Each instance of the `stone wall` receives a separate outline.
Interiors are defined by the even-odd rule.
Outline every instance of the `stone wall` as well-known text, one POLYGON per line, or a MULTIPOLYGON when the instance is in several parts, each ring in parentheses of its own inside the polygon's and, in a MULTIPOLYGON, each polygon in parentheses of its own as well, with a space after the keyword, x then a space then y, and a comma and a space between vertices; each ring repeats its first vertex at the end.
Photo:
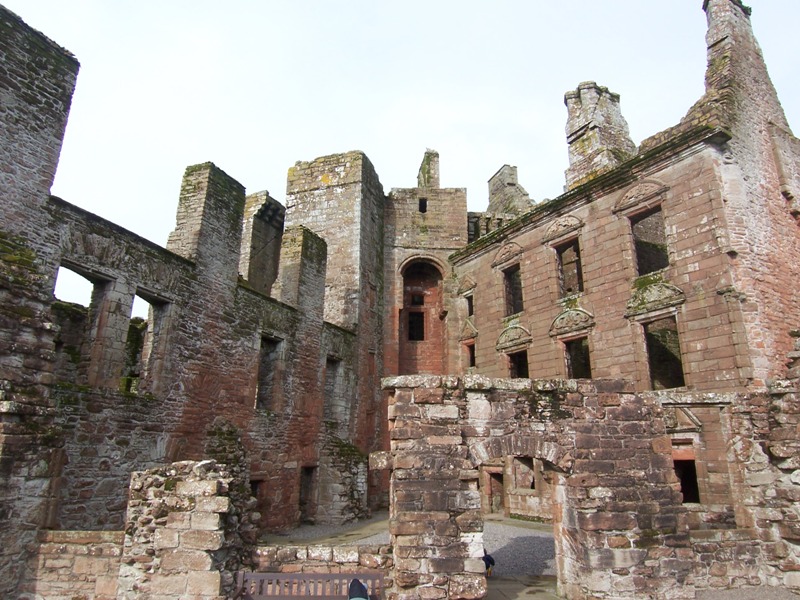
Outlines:
POLYGON ((35 543, 36 529, 47 524, 55 493, 50 483, 60 461, 59 438, 52 430, 52 410, 46 386, 52 381, 54 337, 49 308, 55 276, 56 237, 42 208, 46 201, 55 173, 79 64, 75 57, 41 34, 29 28, 14 14, 0 6, 0 103, 3 107, 0 122, 0 303, 0 518, 3 523, 3 540, 0 544, 0 597, 12 597, 31 544, 35 543))
MULTIPOLYGON (((785 444, 797 422, 793 394, 783 389, 780 408, 759 396, 740 396, 732 403, 722 402, 722 421, 734 423, 726 431, 728 460, 735 465, 726 475, 742 486, 730 498, 737 516, 735 528, 690 530, 689 506, 683 503, 673 464, 669 416, 659 395, 634 393, 630 386, 618 381, 492 380, 476 376, 460 378, 418 377, 387 378, 384 383, 390 394, 391 453, 373 456, 373 468, 390 467, 394 503, 390 523, 395 559, 395 591, 400 598, 421 594, 473 599, 484 593, 481 502, 478 484, 481 466, 505 457, 530 457, 542 462, 551 495, 560 594, 570 598, 694 598, 695 589, 767 585, 797 588, 796 518, 796 443, 785 444), (759 452, 763 444, 784 455, 780 460, 759 452)), ((672 391, 671 401, 680 406, 703 405, 697 398, 672 391)))
POLYGON ((116 600, 118 576, 124 536, 122 531, 97 532, 75 531, 44 531, 39 534, 37 552, 28 562, 26 576, 16 597, 20 600, 32 600, 42 598, 49 600, 74 600, 78 598, 91 598, 95 600, 116 600))
MULTIPOLYGON (((384 265, 384 211, 385 199, 382 186, 372 164, 362 152, 353 151, 319 158, 309 162, 297 162, 288 172, 286 203, 286 226, 302 224, 324 239, 328 246, 324 315, 326 321, 356 335, 353 339, 354 356, 352 381, 355 387, 349 395, 348 439, 365 453, 380 447, 380 432, 382 428, 380 382, 383 366, 384 265)), ((371 481, 370 503, 373 507, 385 499, 380 493, 380 481, 371 481)), ((324 360, 316 365, 319 373, 325 366, 324 360)), ((343 358, 332 354, 333 359, 343 358)))
POLYGON ((311 545, 281 545, 259 546, 255 551, 253 571, 291 573, 298 572, 321 573, 354 573, 360 570, 384 570, 386 574, 385 587, 391 587, 391 571, 393 564, 393 555, 391 545, 343 545, 331 546, 323 544, 311 545))

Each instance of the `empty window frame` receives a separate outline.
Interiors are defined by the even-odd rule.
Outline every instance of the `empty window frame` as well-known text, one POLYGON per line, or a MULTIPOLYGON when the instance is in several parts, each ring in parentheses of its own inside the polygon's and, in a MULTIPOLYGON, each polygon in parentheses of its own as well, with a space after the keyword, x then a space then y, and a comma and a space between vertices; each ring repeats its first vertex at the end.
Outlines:
POLYGON ((259 362, 258 379, 255 407, 260 410, 276 410, 278 406, 275 390, 276 390, 276 375, 280 358, 281 350, 281 341, 279 340, 267 337, 262 337, 261 341, 259 362))
POLYGON ((675 317, 670 316, 643 324, 648 360, 651 388, 655 390, 681 387, 685 384, 677 326, 675 317))
POLYGON ((525 350, 520 351, 508 354, 509 370, 509 374, 510 378, 528 378, 529 376, 527 351, 525 350))
POLYGON ((589 379, 592 377, 591 370, 588 337, 581 337, 564 342, 567 377, 571 379, 589 379))
POLYGON ((418 203, 418 209, 420 213, 426 213, 427 211, 428 206, 428 202, 427 198, 419 198, 418 203))
POLYGON ((468 294, 465 298, 467 310, 467 316, 470 317, 474 315, 474 303, 473 296, 468 294))
POLYGON ((514 457, 513 462, 514 486, 519 489, 525 489, 536 490, 536 476, 534 459, 530 457, 514 457))
POLYGON ((583 291, 583 281, 580 250, 578 239, 575 239, 555 248, 558 259, 560 286, 561 297, 569 296, 583 291))
POLYGON ((666 235, 663 214, 660 207, 656 208, 647 212, 632 216, 630 219, 636 257, 637 275, 642 276, 666 268, 669 264, 666 235))
POLYGON ((408 312, 408 341, 425 341, 425 317, 424 312, 408 312))
POLYGON ((504 282, 504 288, 506 307, 506 316, 508 316, 519 313, 523 311, 523 298, 521 277, 519 264, 515 264, 503 270, 504 282))

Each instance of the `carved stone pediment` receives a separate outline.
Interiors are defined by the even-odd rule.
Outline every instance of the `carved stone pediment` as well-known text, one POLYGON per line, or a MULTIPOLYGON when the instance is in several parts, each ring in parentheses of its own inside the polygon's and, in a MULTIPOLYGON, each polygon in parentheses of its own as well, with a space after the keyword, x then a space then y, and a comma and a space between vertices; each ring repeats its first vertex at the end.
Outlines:
POLYGON ((689 408, 685 407, 671 407, 664 410, 664 418, 666 427, 668 433, 677 433, 700 432, 702 428, 702 422, 693 414, 689 408))
POLYGON ((477 330, 473 323, 471 318, 468 318, 462 326, 459 338, 461 340, 466 340, 475 338, 478 334, 477 330))
POLYGON ((573 332, 587 329, 595 325, 594 316, 582 309, 578 308, 572 308, 562 311, 554 320, 549 331, 549 335, 553 337, 562 335, 573 332))
POLYGON ((513 348, 529 346, 531 342, 531 336, 530 331, 523 327, 518 325, 513 325, 506 328, 500 335, 496 343, 496 350, 501 351, 513 348))
POLYGON ((685 296, 682 290, 670 284, 662 282, 655 282, 635 290, 627 304, 626 316, 632 316, 646 313, 665 308, 682 304, 685 300, 685 296))
POLYGON ((546 242, 561 237, 579 229, 583 226, 584 222, 572 215, 565 215, 555 220, 548 228, 544 235, 543 240, 546 242))
POLYGON ((496 255, 491 266, 496 267, 508 263, 519 257, 522 253, 522 247, 515 243, 511 242, 504 245, 496 255))
POLYGON ((476 287, 476 283, 469 275, 465 275, 465 276, 461 278, 457 292, 460 296, 472 290, 476 287))
POLYGON ((637 184, 626 192, 620 200, 616 204, 613 210, 616 212, 625 211, 643 203, 646 203, 663 195, 669 188, 661 183, 654 181, 645 181, 637 184))

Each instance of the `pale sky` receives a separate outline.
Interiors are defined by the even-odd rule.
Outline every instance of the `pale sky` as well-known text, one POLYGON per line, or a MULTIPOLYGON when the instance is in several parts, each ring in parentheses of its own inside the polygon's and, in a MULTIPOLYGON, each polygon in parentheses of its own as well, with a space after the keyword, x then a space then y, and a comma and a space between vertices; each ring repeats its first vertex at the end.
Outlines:
MULTIPOLYGON (((287 169, 297 161, 350 150, 363 150, 374 165, 385 189, 416 186, 416 173, 426 147, 440 151, 442 187, 467 187, 469 210, 485 210, 488 178, 504 164, 517 165, 520 183, 536 201, 562 194, 567 158, 563 93, 590 79, 621 95, 621 107, 635 143, 676 123, 703 93, 706 23, 701 0, 400 0, 25 0, 0 0, 29 24, 75 54, 81 66, 53 193, 163 246, 174 225, 180 182, 185 166, 210 161, 243 184, 249 193, 265 189, 283 203, 287 169)), ((795 36, 800 17, 799 0, 751 0, 753 26, 791 126, 800 123, 800 60, 795 36)))

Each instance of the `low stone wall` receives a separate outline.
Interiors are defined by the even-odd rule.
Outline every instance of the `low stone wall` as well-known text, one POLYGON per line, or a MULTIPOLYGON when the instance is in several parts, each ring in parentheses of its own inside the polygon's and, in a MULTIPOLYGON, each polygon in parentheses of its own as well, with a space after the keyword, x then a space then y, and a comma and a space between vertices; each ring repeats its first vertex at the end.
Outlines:
MULTIPOLYGON (((366 570, 384 570, 388 575, 394 563, 391 545, 352 545, 344 546, 310 545, 304 546, 290 545, 282 546, 259 546, 255 552, 254 570, 268 572, 299 572, 322 573, 356 572, 366 570)), ((384 587, 389 587, 388 580, 384 587)))
POLYGON ((20 588, 19 600, 45 599, 50 600, 73 600, 77 599, 116 600, 117 581, 124 534, 120 531, 110 532, 88 531, 44 531, 39 534, 38 552, 28 561, 26 575, 20 588))

